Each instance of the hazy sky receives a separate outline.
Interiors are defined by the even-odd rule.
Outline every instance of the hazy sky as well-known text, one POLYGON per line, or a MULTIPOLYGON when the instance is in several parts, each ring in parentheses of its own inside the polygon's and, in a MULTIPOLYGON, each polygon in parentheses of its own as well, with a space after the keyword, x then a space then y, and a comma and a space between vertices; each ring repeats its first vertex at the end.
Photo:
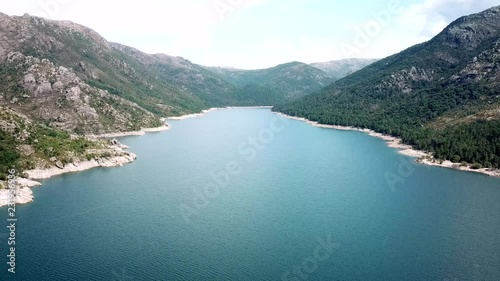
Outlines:
POLYGON ((108 40, 131 46, 148 53, 164 53, 186 58, 196 63, 211 66, 228 66, 250 69, 268 67, 291 61, 313 62, 334 60, 352 57, 367 58, 380 58, 393 54, 413 45, 427 40, 438 33, 448 24, 460 16, 478 12, 496 5, 500 5, 500 0, 385 0, 379 1, 341 0, 158 0, 128 1, 76 0, 26 0, 22 1, 0 0, 0 12, 12 15, 32 14, 54 19, 70 20, 94 29, 108 40))

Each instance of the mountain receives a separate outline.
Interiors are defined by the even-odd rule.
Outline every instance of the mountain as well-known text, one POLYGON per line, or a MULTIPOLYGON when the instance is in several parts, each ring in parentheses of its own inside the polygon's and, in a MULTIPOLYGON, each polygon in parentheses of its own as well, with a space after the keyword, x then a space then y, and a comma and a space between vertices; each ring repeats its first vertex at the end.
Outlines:
POLYGON ((336 80, 340 79, 357 71, 377 61, 379 59, 345 59, 341 60, 338 60, 326 62, 312 63, 311 66, 315 67, 322 70, 328 74, 328 75, 336 80))
POLYGON ((476 163, 475 167, 482 166, 500 167, 500 5, 480 13, 459 18, 430 41, 414 46, 402 52, 376 62, 346 77, 335 82, 324 89, 297 101, 275 107, 275 110, 291 115, 304 117, 327 124, 357 126, 401 137, 404 142, 417 148, 433 152, 435 158, 476 163))
POLYGON ((292 63, 258 71, 231 71, 197 65, 183 58, 159 54, 147 54, 133 48, 108 41, 92 29, 67 21, 54 21, 28 15, 20 16, 10 16, 0 13, 0 115, 0 181, 6 169, 16 164, 19 170, 54 166, 56 157, 63 164, 114 153, 114 148, 107 149, 105 144, 88 139, 83 136, 106 133, 133 131, 162 125, 161 117, 172 116, 198 112, 209 107, 271 105, 301 97, 326 85, 332 81, 323 71, 302 63, 292 63))
POLYGON ((231 93, 235 91, 234 87, 211 74, 201 67, 181 58, 171 57, 164 55, 149 55, 129 47, 109 42, 92 30, 80 25, 65 21, 53 21, 27 15, 20 17, 12 17, 2 14, 0 18, 0 35, 3 39, 1 43, 2 53, 2 61, 5 61, 9 53, 14 52, 40 59, 46 59, 57 67, 62 66, 72 71, 85 83, 96 88, 104 90, 133 102, 145 109, 158 115, 175 115, 194 112, 209 107, 232 103, 231 93))
MULTIPOLYGON (((68 21, 54 21, 27 15, 20 17, 0 14, 0 62, 4 76, 12 81, 1 90, 14 93, 26 71, 31 67, 30 63, 40 60, 56 69, 63 68, 79 79, 78 83, 85 83, 80 89, 89 99, 90 104, 100 102, 93 102, 93 95, 87 93, 103 91, 133 103, 135 108, 139 107, 158 116, 169 116, 197 112, 207 108, 232 105, 268 105, 276 102, 303 96, 328 84, 332 80, 320 70, 301 63, 292 63, 261 71, 237 71, 233 73, 201 66, 182 58, 159 54, 150 55, 130 47, 108 41, 91 29, 68 21), (28 58, 22 69, 8 65, 13 63, 10 59, 18 54, 28 58), (4 73, 8 67, 12 73, 4 73), (247 80, 251 83, 240 83, 247 80), (17 72, 13 73, 13 67, 17 72)), ((32 99, 23 97, 31 94, 23 93, 20 97, 8 96, 9 102, 16 98, 14 105, 20 103, 25 105, 22 111, 32 117, 36 117, 48 122, 60 116, 49 116, 53 111, 46 102, 46 114, 39 114, 26 109, 32 99)), ((40 80, 36 76, 33 87, 45 87, 45 95, 57 96, 56 92, 73 88, 76 84, 66 84, 56 91, 49 90, 55 86, 49 78, 43 76, 40 80)), ((83 126, 83 130, 97 132, 114 130, 119 131, 127 129, 119 124, 101 128, 83 126)), ((150 121, 139 121, 135 125, 135 118, 130 127, 142 126, 150 121)), ((124 106, 121 106, 121 111, 131 111, 124 106)))
POLYGON ((318 90, 328 85, 334 81, 327 73, 315 67, 299 62, 289 62, 291 63, 282 64, 271 68, 258 70, 243 70, 228 68, 209 68, 213 71, 220 75, 221 78, 238 87, 245 89, 264 89, 270 93, 275 97, 272 101, 292 100, 301 97, 318 90))

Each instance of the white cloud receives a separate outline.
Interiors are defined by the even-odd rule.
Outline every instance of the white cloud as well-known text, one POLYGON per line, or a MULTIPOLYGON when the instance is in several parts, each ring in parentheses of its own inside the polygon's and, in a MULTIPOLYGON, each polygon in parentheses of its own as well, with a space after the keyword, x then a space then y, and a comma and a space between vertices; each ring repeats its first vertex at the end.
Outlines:
MULTIPOLYGON (((498 4, 490 0, 426 0, 419 4, 405 5, 402 10, 387 27, 383 28, 379 35, 374 37, 369 37, 369 43, 353 56, 365 58, 371 58, 375 57, 382 58, 401 51, 416 44, 424 42, 429 40, 440 32, 453 21, 460 17, 474 13, 480 12, 498 4)), ((348 43, 354 46, 354 36, 348 43)), ((356 27, 363 30, 363 25, 358 24, 356 27)))
POLYGON ((450 23, 460 17, 485 10, 491 7, 499 4, 497 0, 425 0, 423 3, 415 4, 405 8, 400 18, 400 22, 406 22, 406 27, 417 26, 420 30, 420 35, 430 38, 436 35, 446 27, 450 23))

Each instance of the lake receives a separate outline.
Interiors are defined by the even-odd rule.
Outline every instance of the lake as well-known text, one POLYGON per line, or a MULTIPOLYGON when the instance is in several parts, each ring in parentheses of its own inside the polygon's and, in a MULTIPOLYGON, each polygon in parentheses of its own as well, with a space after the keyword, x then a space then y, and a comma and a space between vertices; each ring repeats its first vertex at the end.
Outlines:
MULTIPOLYGON (((7 274, 7 229, 0 230, 2 265, 0 280, 236 280, 422 280, 462 281, 481 280, 500 280, 500 179, 477 174, 420 165, 385 145, 384 141, 359 132, 317 128, 302 122, 279 117, 267 109, 226 109, 211 112, 201 117, 171 122, 170 131, 120 139, 138 156, 137 161, 122 167, 97 169, 52 178, 43 182, 43 187, 34 189, 35 202, 17 207, 16 252, 16 274, 7 274)), ((7 213, 4 207, 0 212, 0 218, 7 226, 7 213)))

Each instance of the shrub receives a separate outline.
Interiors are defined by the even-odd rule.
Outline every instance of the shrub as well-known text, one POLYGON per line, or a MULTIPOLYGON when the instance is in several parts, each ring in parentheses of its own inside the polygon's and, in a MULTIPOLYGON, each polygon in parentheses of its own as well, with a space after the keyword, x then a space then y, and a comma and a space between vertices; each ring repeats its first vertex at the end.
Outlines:
POLYGON ((471 169, 477 170, 482 168, 482 165, 478 163, 474 163, 471 167, 471 169))

